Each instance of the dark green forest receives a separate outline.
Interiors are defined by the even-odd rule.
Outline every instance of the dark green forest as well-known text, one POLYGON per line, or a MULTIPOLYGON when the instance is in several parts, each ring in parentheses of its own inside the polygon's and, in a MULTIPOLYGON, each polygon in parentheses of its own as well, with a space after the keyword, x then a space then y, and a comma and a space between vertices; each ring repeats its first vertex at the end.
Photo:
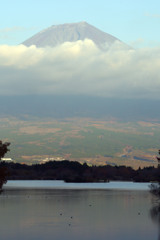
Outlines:
POLYGON ((50 161, 44 164, 39 164, 29 165, 17 163, 12 163, 0 162, 0 168, 7 168, 8 171, 7 180, 63 180, 67 182, 106 182, 111 180, 124 181, 147 182, 154 182, 159 180, 159 169, 154 167, 148 167, 141 169, 135 170, 130 167, 122 166, 112 166, 108 165, 102 166, 88 166, 86 163, 82 164, 76 161, 62 160, 64 161, 50 161))

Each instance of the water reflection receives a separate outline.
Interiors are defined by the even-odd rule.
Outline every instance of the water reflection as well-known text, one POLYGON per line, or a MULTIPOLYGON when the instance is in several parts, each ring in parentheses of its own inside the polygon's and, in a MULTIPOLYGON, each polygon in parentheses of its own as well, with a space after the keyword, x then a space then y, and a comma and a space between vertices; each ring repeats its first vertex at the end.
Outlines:
POLYGON ((160 240, 160 203, 158 203, 152 207, 150 211, 150 214, 153 221, 157 224, 158 228, 158 240, 160 240))
POLYGON ((92 190, 44 189, 15 190, 5 190, 0 197, 0 239, 11 240, 37 240, 48 240, 52 239, 57 240, 79 240, 83 239, 92 240, 129 240, 145 240, 156 239, 156 226, 152 222, 148 215, 148 211, 151 207, 151 197, 148 191, 132 191, 92 190))

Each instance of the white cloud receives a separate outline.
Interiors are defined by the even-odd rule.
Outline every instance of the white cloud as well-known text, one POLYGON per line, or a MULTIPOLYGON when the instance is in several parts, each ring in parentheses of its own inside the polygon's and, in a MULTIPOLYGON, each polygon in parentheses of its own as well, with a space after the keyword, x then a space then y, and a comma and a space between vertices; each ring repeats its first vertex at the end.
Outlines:
POLYGON ((79 41, 72 43, 65 43, 59 46, 52 48, 36 48, 35 46, 27 47, 22 45, 16 46, 10 46, 4 45, 0 46, 0 95, 42 94, 82 94, 109 97, 136 98, 160 98, 160 48, 132 50, 128 50, 122 45, 116 43, 105 51, 98 49, 92 41, 87 39, 84 41, 79 41))

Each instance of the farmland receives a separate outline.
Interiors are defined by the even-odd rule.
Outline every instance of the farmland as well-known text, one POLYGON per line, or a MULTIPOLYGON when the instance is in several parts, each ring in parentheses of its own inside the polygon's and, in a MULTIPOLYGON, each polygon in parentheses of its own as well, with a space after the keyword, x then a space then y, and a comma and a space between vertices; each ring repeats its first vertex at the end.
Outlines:
POLYGON ((39 119, 35 118, 18 119, 14 117, 0 117, 0 132, 2 141, 7 141, 11 142, 10 152, 6 155, 12 158, 17 162, 23 162, 29 164, 42 162, 45 159, 63 159, 76 160, 80 162, 87 162, 88 164, 101 165, 109 164, 114 165, 123 165, 130 166, 134 168, 149 166, 156 166, 157 162, 155 156, 160 146, 160 123, 156 122, 122 122, 115 120, 98 120, 87 118, 70 118, 61 120, 57 120, 50 118, 39 119))

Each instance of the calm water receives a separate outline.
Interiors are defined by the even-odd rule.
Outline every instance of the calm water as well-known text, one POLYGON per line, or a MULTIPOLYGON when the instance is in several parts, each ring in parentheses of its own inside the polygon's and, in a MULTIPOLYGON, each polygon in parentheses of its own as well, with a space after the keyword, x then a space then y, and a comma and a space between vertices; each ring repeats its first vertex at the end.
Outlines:
MULTIPOLYGON (((144 190, 139 191, 133 190, 124 190, 97 188, 87 189, 77 188, 51 188, 48 184, 48 188, 34 188, 35 182, 32 182, 33 186, 29 188, 21 188, 23 184, 17 181, 14 188, 13 182, 9 182, 8 186, 0 196, 0 239, 7 240, 48 240, 52 239, 57 240, 138 240, 158 240, 158 227, 152 220, 150 216, 150 210, 152 207, 152 197, 148 191, 144 190)), ((46 187, 46 182, 44 183, 40 183, 46 187)))
POLYGON ((43 189, 41 188, 48 189, 93 189, 109 189, 114 190, 112 189, 135 190, 149 190, 149 187, 150 183, 142 183, 130 182, 126 182, 114 181, 108 182, 102 183, 104 182, 98 183, 67 183, 63 181, 56 181, 48 180, 44 181, 38 180, 29 180, 23 181, 17 180, 19 181, 8 181, 6 185, 4 185, 4 187, 5 189, 10 188, 22 188, 22 189, 26 188, 43 189))

